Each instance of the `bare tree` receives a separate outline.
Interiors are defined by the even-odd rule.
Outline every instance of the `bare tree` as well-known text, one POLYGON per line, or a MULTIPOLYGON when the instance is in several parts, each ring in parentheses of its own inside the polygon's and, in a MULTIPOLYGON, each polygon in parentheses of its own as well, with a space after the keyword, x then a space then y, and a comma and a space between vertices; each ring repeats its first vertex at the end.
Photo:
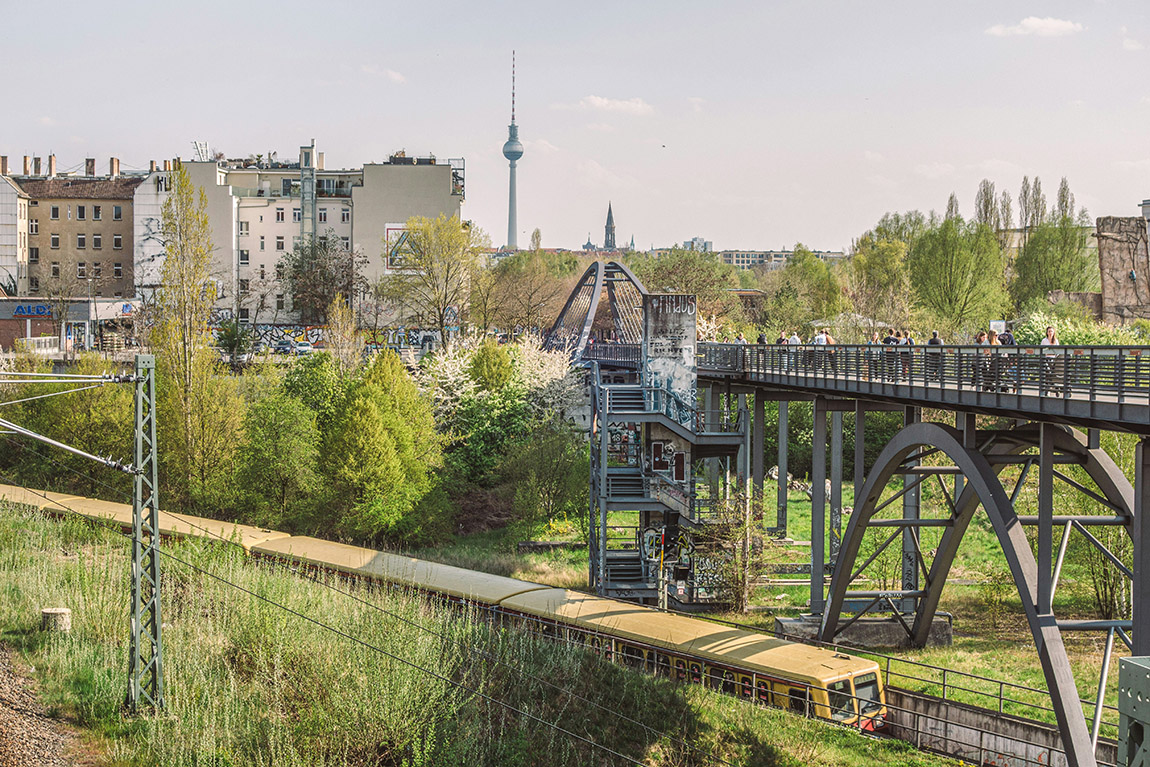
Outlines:
POLYGON ((337 293, 327 311, 327 325, 325 335, 325 345, 336 363, 341 375, 345 377, 359 366, 361 359, 362 339, 355 316, 343 295, 337 293))

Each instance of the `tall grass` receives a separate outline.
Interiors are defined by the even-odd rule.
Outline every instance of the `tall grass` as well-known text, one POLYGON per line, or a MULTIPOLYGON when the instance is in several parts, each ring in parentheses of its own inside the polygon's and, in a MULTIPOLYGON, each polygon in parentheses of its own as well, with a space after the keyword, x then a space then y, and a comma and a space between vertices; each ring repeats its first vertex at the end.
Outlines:
POLYGON ((253 564, 234 548, 199 542, 165 543, 166 550, 194 566, 326 624, 381 651, 372 650, 166 558, 162 583, 167 710, 159 715, 129 719, 120 712, 125 691, 128 579, 124 538, 75 520, 54 521, 0 504, 0 640, 15 648, 36 671, 44 699, 54 713, 68 717, 106 739, 112 764, 193 767, 383 765, 615 765, 625 761, 484 698, 489 697, 563 727, 646 765, 707 765, 719 758, 744 765, 802 765, 936 764, 938 759, 909 751, 901 744, 875 741, 838 728, 748 706, 701 689, 625 671, 588 653, 487 624, 482 615, 434 605, 415 594, 356 587, 367 605, 269 564, 253 564), (70 636, 38 632, 39 609, 49 606, 71 606, 74 620, 70 636), (380 612, 373 604, 428 629, 414 627, 380 612), (584 701, 548 686, 542 679, 580 694, 584 701), (445 678, 407 666, 386 654, 391 654, 445 678), (488 655, 505 660, 511 667, 490 662, 488 655), (652 729, 624 720, 620 713, 652 729))

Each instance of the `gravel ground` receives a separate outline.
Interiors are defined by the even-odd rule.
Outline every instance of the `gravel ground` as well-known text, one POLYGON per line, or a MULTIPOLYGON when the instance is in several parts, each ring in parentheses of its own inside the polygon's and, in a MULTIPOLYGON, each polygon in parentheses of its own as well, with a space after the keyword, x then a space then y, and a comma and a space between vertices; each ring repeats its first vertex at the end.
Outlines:
POLYGON ((94 764, 82 752, 80 741, 74 730, 60 720, 47 716, 35 693, 35 680, 19 667, 9 649, 0 646, 0 767, 73 767, 78 764, 94 764))

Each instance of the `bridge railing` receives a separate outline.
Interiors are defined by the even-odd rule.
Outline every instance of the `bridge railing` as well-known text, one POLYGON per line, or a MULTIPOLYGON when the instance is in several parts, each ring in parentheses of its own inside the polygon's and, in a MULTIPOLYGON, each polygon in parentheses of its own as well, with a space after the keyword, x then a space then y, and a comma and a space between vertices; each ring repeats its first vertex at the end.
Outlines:
POLYGON ((1125 402, 1129 399, 1143 401, 1150 397, 1150 347, 1089 346, 861 345, 778 345, 700 344, 699 369, 710 372, 740 374, 753 378, 767 376, 813 385, 823 380, 830 389, 839 381, 904 385, 934 389, 963 390, 1125 402))

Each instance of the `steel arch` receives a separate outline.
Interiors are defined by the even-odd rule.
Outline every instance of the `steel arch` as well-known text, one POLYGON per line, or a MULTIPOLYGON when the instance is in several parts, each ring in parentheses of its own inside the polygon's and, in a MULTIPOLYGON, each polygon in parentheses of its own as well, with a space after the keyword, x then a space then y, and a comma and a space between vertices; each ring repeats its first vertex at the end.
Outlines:
MULTIPOLYGON (((949 457, 965 478, 966 488, 955 506, 959 513, 948 533, 952 536, 951 548, 956 546, 979 503, 986 510, 1013 576, 1039 656, 1069 763, 1075 767, 1095 764, 1091 740, 1063 641, 1053 613, 1038 613, 1038 567, 1022 525, 998 476, 998 471, 977 448, 964 447, 959 431, 937 423, 921 422, 908 425, 898 433, 882 451, 863 487, 861 503, 852 515, 834 568, 828 600, 823 613, 820 637, 823 641, 832 641, 864 534, 889 480, 901 470, 903 462, 921 447, 935 449, 949 457)), ((940 590, 944 582, 931 577, 928 591, 940 590)))
POLYGON ((621 343, 638 344, 642 339, 642 297, 648 293, 641 281, 622 263, 613 262, 594 262, 583 274, 546 337, 545 348, 550 350, 569 349, 574 357, 581 356, 588 342, 605 285, 607 289, 612 325, 618 339, 621 343))

